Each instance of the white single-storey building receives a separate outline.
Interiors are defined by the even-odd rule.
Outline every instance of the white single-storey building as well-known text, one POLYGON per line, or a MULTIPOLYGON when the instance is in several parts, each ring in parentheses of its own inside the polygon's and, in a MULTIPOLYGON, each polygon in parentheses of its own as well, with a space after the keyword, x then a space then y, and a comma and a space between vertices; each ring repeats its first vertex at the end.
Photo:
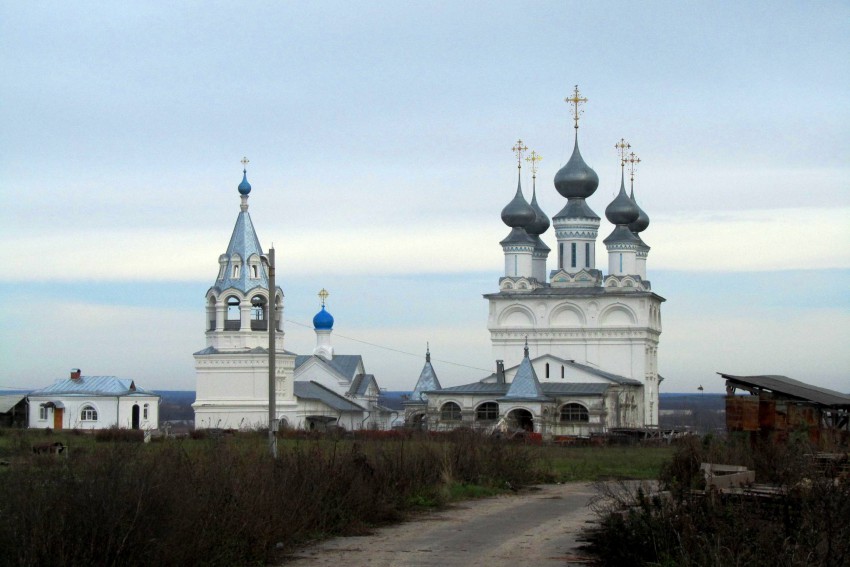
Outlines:
POLYGON ((112 427, 149 430, 158 429, 158 412, 160 396, 136 386, 134 381, 113 376, 82 376, 80 369, 73 369, 69 378, 60 379, 50 386, 30 393, 28 399, 30 408, 28 422, 29 428, 76 429, 104 429, 112 427))

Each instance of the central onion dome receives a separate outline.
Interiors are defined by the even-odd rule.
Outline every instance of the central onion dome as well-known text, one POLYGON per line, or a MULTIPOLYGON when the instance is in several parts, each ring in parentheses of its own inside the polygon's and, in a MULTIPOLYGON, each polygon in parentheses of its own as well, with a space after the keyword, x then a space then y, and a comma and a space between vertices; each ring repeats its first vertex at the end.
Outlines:
POLYGON ((648 226, 650 221, 648 216, 637 204, 634 195, 634 191, 632 187, 630 198, 634 202, 636 207, 638 208, 639 214, 637 219, 628 225, 629 229, 634 233, 639 233, 644 231, 648 226))
POLYGON ((501 212, 501 218, 506 225, 513 228, 525 228, 536 220, 537 214, 535 210, 530 206, 523 196, 520 182, 518 181, 517 191, 515 196, 501 212))
POLYGON ((554 179, 554 183, 557 190, 562 196, 569 199, 574 198, 581 198, 585 199, 591 196, 597 189, 599 182, 599 178, 595 171, 585 163, 580 153, 578 143, 576 138, 574 149, 571 157, 567 163, 557 172, 554 179))
POLYGON ((324 305, 322 305, 321 311, 316 314, 313 319, 314 330, 332 330, 334 322, 333 316, 328 312, 326 310, 324 305))
POLYGON ((242 195, 248 195, 251 190, 251 186, 247 179, 247 174, 246 170, 243 170, 243 179, 238 186, 238 192, 242 195))
POLYGON ((638 220, 640 210, 636 204, 626 193, 624 185, 624 179, 621 175, 621 185, 619 193, 615 198, 608 206, 605 211, 606 218, 613 224, 618 225, 629 225, 638 220))
POLYGON ((525 227, 527 232, 529 234, 538 236, 546 232, 550 226, 550 221, 548 217, 538 205, 536 197, 536 189, 533 193, 532 199, 530 205, 536 215, 534 220, 525 227))

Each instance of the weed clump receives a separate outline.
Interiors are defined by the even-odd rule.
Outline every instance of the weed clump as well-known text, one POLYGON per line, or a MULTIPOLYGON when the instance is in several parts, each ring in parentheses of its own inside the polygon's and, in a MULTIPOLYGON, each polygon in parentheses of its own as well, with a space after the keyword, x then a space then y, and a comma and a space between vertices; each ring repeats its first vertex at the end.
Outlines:
POLYGON ((206 434, 197 439, 171 440, 155 444, 129 443, 131 436, 120 430, 96 433, 96 442, 82 449, 73 447, 68 456, 17 454, 15 463, 3 471, 0 487, 0 565, 72 565, 97 564, 144 565, 227 565, 272 562, 277 554, 329 535, 362 533, 375 525, 395 520, 413 507, 438 505, 450 499, 538 481, 529 447, 496 441, 472 433, 452 439, 424 436, 378 436, 352 439, 326 438, 281 440, 278 460, 268 456, 264 440, 253 433, 206 434))

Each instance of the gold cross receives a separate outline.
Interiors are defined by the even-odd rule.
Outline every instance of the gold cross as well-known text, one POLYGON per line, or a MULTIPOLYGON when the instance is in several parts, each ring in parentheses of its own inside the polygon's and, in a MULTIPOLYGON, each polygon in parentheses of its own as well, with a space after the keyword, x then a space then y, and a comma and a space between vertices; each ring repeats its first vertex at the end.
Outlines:
POLYGON ((318 294, 318 296, 321 300, 322 302, 322 306, 325 306, 325 302, 327 298, 330 295, 324 287, 318 294))
POLYGON ((579 105, 589 102, 586 97, 581 97, 579 90, 576 84, 572 98, 566 98, 565 101, 573 105, 573 115, 575 124, 573 128, 578 129, 578 121, 581 114, 583 114, 583 110, 579 110, 579 105))
POLYGON ((641 162, 640 158, 636 156, 635 152, 631 152, 628 159, 626 160, 630 166, 630 179, 633 186, 634 174, 636 169, 636 165, 641 162))
POLYGON ((632 146, 628 143, 622 138, 615 146, 615 150, 616 148, 621 162, 621 167, 623 167, 627 160, 626 155, 626 151, 632 146))
POLYGON ((529 149, 523 143, 521 139, 518 139, 515 146, 511 150, 517 155, 518 163, 518 169, 521 169, 522 154, 529 149))
POLYGON ((241 161, 242 165, 243 165, 243 169, 246 169, 247 163, 249 163, 249 161, 247 157, 243 157, 241 161))
POLYGON ((537 163, 542 160, 542 157, 533 150, 531 150, 529 157, 525 158, 527 162, 530 162, 533 176, 533 178, 536 178, 537 167, 537 163))

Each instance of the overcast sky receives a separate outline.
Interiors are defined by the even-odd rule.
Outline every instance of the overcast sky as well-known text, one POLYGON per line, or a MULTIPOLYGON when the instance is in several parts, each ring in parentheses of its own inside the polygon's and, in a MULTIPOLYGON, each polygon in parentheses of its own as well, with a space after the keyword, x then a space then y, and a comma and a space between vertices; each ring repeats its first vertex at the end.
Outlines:
MULTIPOLYGON (((517 187, 512 146, 518 137, 543 156, 538 176, 538 202, 551 217, 564 205, 551 180, 571 154, 573 129, 565 99, 576 83, 588 99, 579 134, 583 157, 600 175, 600 187, 588 203, 601 216, 620 184, 615 142, 625 137, 642 160, 634 181, 637 199, 652 221, 643 238, 651 247, 647 270, 655 292, 666 298, 658 363, 667 392, 722 391, 723 382, 714 372, 781 374, 848 393, 850 357, 850 6, 847 2, 180 2, 26 3, 0 0, 0 195, 0 290, 5 312, 0 321, 0 387, 43 387, 78 366, 87 374, 118 374, 151 389, 195 389, 192 353, 204 347, 204 296, 215 277, 238 212, 242 155, 249 157, 250 211, 263 247, 276 245, 279 283, 285 291, 286 349, 309 354, 316 341, 309 322, 320 305, 315 293, 327 287, 337 353, 363 353, 368 371, 387 389, 412 389, 429 340, 438 375, 445 386, 478 380, 493 368, 483 294, 496 291, 504 260, 499 242, 509 231, 498 217, 517 187)), ((600 267, 608 266, 602 240, 612 229, 603 219, 597 246, 600 267)), ((543 238, 555 249, 552 229, 543 238)))

